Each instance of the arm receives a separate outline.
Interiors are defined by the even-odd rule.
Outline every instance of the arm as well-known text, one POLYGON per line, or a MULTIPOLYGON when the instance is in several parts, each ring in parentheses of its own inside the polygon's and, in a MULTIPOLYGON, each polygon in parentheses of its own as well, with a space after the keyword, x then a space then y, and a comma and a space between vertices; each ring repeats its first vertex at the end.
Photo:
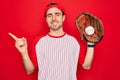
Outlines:
POLYGON ((35 68, 31 60, 30 59, 29 54, 28 56, 27 42, 26 38, 22 37, 24 38, 18 38, 14 35, 11 33, 8 34, 15 40, 15 46, 21 54, 24 67, 27 73, 29 74, 33 72, 35 68))
MULTIPOLYGON (((84 60, 84 64, 83 62, 82 66, 85 70, 86 69, 90 69, 93 59, 94 55, 94 47, 88 47, 87 45, 87 50, 86 55, 84 60)), ((94 45, 94 43, 88 43, 86 44, 93 45, 94 45)))
POLYGON ((28 56, 28 52, 24 53, 26 54, 22 54, 22 58, 23 64, 25 69, 28 74, 32 73, 35 69, 35 68, 31 60, 30 59, 29 54, 28 56))

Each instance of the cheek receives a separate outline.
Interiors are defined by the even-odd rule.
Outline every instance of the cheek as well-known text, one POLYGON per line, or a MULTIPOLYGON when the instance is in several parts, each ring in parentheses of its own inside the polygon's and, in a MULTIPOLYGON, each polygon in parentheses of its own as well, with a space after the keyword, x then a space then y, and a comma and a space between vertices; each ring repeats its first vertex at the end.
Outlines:
POLYGON ((50 23, 51 20, 50 19, 46 19, 46 22, 49 23, 50 23))
POLYGON ((63 18, 60 17, 55 19, 58 20, 56 21, 63 22, 63 18))

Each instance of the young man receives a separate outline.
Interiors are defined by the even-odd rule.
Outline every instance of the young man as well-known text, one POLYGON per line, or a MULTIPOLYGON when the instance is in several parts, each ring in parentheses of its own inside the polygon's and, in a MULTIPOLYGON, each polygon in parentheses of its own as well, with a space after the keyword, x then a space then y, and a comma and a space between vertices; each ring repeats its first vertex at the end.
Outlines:
MULTIPOLYGON (((55 3, 50 3, 47 7, 45 15, 46 17, 46 21, 50 30, 50 32, 45 36, 38 39, 37 40, 37 44, 36 42, 35 47, 34 52, 35 50, 34 56, 36 57, 32 57, 30 58, 28 54, 27 43, 27 42, 26 38, 18 38, 14 35, 11 33, 8 34, 16 41, 15 44, 16 47, 19 51, 21 53, 24 66, 27 73, 29 74, 33 72, 35 69, 37 65, 38 67, 38 80, 77 80, 76 75, 77 66, 80 49, 80 46, 75 38, 71 36, 64 32, 63 27, 63 23, 65 19, 65 15, 64 11, 62 7, 55 3)), ((90 69, 91 64, 93 59, 94 51, 94 47, 87 47, 87 50, 85 58, 83 65, 82 63, 83 68, 88 69, 90 69)), ((93 45, 93 43, 88 43, 90 46, 90 44, 93 45)))

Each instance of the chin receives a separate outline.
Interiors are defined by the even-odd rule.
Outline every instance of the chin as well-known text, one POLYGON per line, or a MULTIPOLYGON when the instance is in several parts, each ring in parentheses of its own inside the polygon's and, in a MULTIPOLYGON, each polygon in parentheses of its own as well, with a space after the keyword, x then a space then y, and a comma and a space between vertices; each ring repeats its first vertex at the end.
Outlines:
POLYGON ((54 28, 51 28, 51 30, 56 31, 60 29, 62 27, 58 27, 54 28))

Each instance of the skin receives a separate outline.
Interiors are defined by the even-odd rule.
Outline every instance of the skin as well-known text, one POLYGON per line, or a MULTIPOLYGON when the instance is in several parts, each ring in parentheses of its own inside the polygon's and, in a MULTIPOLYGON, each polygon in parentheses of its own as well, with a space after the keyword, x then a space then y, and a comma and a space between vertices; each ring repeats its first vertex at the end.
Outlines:
POLYGON ((54 7, 52 8, 51 8, 47 11, 46 16, 47 14, 46 19, 46 21, 48 25, 48 26, 50 29, 50 30, 49 34, 55 36, 59 36, 64 34, 63 27, 64 26, 62 26, 65 19, 65 15, 62 15, 62 13, 60 9, 54 7))
MULTIPOLYGON (((65 15, 62 15, 62 11, 59 9, 55 7, 48 9, 47 13, 46 14, 46 21, 50 30, 49 34, 53 36, 60 36, 64 34, 65 32, 63 30, 63 23, 65 19, 65 15)), ((7 33, 15 40, 15 46, 21 54, 23 63, 25 69, 28 74, 32 73, 35 69, 35 68, 31 60, 30 59, 29 55, 28 54, 28 48, 27 39, 23 37, 21 38, 19 38, 15 35, 11 33, 7 33)), ((85 58, 83 65, 82 65, 84 69, 90 69, 92 62, 94 54, 94 48, 91 48, 87 47, 87 50, 85 58)), ((87 43, 90 44, 95 44, 93 43, 87 43)))

